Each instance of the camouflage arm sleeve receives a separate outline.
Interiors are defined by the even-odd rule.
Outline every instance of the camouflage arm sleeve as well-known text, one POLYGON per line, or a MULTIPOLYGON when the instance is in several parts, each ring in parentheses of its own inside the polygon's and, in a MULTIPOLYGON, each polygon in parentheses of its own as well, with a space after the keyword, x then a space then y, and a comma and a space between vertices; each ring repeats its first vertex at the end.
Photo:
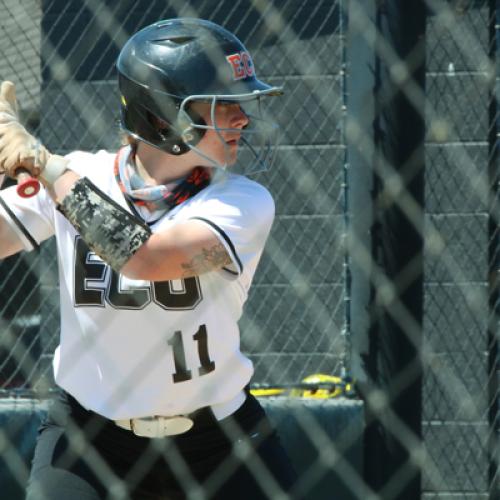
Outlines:
POLYGON ((151 229, 139 219, 128 212, 95 186, 91 181, 84 177, 77 181, 70 192, 63 200, 58 209, 77 230, 90 249, 100 257, 115 270, 119 271, 125 264, 151 236, 151 229))

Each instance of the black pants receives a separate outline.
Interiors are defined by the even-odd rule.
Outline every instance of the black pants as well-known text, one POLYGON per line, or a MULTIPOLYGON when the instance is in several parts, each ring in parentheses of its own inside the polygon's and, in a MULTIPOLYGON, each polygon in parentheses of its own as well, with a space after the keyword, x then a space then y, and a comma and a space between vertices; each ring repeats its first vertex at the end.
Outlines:
POLYGON ((249 393, 245 402, 233 415, 217 422, 209 409, 203 409, 195 415, 193 428, 183 435, 156 439, 142 438, 116 426, 113 422, 83 408, 69 395, 61 393, 52 404, 47 417, 40 429, 27 492, 27 500, 95 500, 99 499, 176 500, 199 498, 218 500, 261 500, 274 498, 284 491, 292 498, 291 489, 296 477, 290 462, 258 401, 249 393))

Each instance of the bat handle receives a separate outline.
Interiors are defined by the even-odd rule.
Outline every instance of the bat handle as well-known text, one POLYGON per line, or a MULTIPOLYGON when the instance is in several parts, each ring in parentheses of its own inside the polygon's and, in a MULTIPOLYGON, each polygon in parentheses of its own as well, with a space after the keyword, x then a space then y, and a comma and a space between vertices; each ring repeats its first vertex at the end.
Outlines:
POLYGON ((20 197, 27 198, 31 197, 37 194, 40 189, 40 185, 39 181, 31 176, 28 170, 21 167, 16 170, 15 174, 17 181, 17 193, 20 197))

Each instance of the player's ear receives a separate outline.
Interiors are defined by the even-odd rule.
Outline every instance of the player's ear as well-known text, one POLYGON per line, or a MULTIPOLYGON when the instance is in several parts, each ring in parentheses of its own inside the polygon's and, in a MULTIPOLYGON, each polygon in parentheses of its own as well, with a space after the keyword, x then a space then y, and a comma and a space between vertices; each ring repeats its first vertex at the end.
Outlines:
POLYGON ((189 102, 187 109, 183 112, 179 112, 177 120, 177 127, 178 133, 182 135, 183 139, 193 145, 196 145, 202 138, 205 132, 204 129, 193 127, 193 125, 206 126, 206 122, 199 112, 195 110, 193 106, 189 102))

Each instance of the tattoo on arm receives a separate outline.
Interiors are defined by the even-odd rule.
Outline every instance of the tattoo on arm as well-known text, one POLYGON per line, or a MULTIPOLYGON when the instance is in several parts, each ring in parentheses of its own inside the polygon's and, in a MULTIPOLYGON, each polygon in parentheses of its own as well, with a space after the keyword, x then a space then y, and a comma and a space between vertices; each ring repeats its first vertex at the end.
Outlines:
POLYGON ((221 268, 224 266, 228 265, 232 262, 225 248, 221 243, 218 243, 210 248, 203 248, 200 254, 193 257, 190 262, 183 263, 182 266, 184 270, 184 277, 189 277, 198 275, 221 268))

